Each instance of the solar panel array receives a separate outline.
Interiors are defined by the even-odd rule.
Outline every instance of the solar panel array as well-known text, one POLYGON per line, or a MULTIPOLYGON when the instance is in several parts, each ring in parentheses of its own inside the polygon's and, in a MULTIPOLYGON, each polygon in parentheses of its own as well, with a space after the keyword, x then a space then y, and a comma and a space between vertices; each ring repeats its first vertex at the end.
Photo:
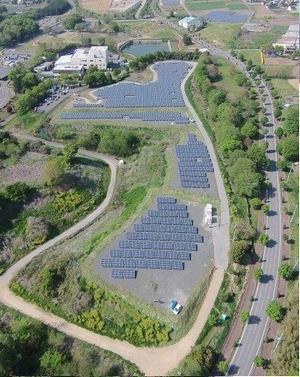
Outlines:
POLYGON ((198 251, 198 243, 203 243, 203 238, 198 232, 198 228, 194 226, 193 221, 189 216, 188 209, 186 205, 177 202, 176 198, 168 197, 157 197, 156 209, 149 209, 147 215, 142 218, 140 223, 134 224, 133 231, 127 232, 126 238, 119 241, 118 248, 110 250, 110 258, 101 258, 101 267, 112 269, 112 278, 117 279, 132 279, 136 278, 137 270, 142 269, 175 270, 184 270, 184 264, 191 260, 192 253, 198 251))
POLYGON ((162 4, 166 6, 175 6, 180 4, 180 0, 162 0, 162 4))
POLYGON ((184 62, 171 62, 159 62, 154 64, 153 68, 157 73, 158 77, 157 80, 149 83, 141 84, 127 82, 119 83, 99 88, 94 91, 94 95, 103 101, 103 106, 107 108, 149 107, 184 107, 185 103, 180 88, 182 82, 191 67, 190 63, 184 62))
POLYGON ((207 177, 207 173, 214 171, 210 156, 206 146, 203 142, 198 140, 195 134, 188 134, 188 140, 186 145, 176 145, 176 154, 178 158, 178 169, 180 177, 182 188, 201 188, 205 189, 210 187, 209 181, 207 177))
POLYGON ((88 120, 106 119, 109 120, 138 120, 148 122, 172 122, 178 124, 189 124, 189 118, 184 113, 167 111, 168 112, 160 111, 154 111, 140 112, 106 111, 70 111, 68 112, 62 112, 60 115, 61 119, 68 120, 83 120, 81 119, 88 120))

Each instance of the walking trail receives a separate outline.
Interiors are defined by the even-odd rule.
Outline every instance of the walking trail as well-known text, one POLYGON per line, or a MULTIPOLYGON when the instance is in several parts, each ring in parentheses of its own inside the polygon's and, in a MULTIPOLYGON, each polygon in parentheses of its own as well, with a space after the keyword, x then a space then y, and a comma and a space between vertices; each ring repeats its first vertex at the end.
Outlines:
MULTIPOLYGON (((85 218, 58 236, 42 245, 24 257, 7 270, 0 278, 0 302, 22 313, 38 320, 68 335, 115 353, 137 365, 147 376, 163 376, 176 367, 186 356, 190 352, 205 324, 213 306, 223 280, 225 270, 227 266, 227 256, 229 248, 229 209, 221 174, 217 162, 213 146, 200 120, 190 104, 184 92, 184 84, 193 70, 191 70, 181 86, 186 103, 193 115, 207 145, 214 167, 219 196, 221 200, 221 212, 219 216, 219 226, 212 229, 215 254, 215 263, 216 267, 213 273, 210 285, 198 315, 193 325, 186 335, 179 341, 172 345, 156 348, 134 346, 125 341, 114 339, 94 333, 79 326, 68 322, 17 296, 9 290, 9 283, 34 257, 46 251, 53 246, 66 240, 83 230, 95 221, 108 207, 112 199, 116 182, 118 161, 112 157, 97 153, 80 149, 79 153, 90 158, 102 160, 109 164, 111 171, 111 180, 106 197, 100 206, 85 218)), ((63 148, 63 144, 51 142, 28 135, 15 133, 15 136, 28 140, 41 141, 50 146, 57 148, 63 148)))

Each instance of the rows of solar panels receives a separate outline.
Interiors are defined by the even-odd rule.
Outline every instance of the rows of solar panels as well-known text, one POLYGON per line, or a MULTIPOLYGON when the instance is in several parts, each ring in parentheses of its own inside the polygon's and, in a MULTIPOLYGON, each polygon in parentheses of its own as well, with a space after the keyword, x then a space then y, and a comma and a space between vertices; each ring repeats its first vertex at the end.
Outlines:
POLYGON ((175 6, 180 4, 180 0, 162 0, 162 4, 166 6, 175 6))
POLYGON ((71 112, 62 112, 60 115, 61 119, 68 120, 95 120, 99 119, 116 120, 131 120, 135 121, 138 120, 146 122, 167 122, 179 124, 189 124, 189 118, 185 114, 177 112, 165 112, 161 111, 157 112, 156 111, 150 112, 137 112, 107 111, 103 112, 89 111, 82 111, 80 112, 75 111, 71 112))
POLYGON ((213 172, 213 166, 210 157, 209 153, 205 144, 197 139, 196 135, 192 134, 188 134, 188 140, 186 145, 176 145, 176 155, 178 159, 178 169, 180 177, 182 188, 200 188, 205 189, 210 187, 210 184, 207 175, 208 172, 213 172))
POLYGON ((158 77, 157 80, 149 83, 142 84, 138 84, 130 82, 124 82, 100 88, 94 91, 94 95, 103 101, 103 106, 109 108, 147 107, 184 107, 185 105, 181 90, 181 84, 191 67, 190 63, 184 62, 171 62, 159 62, 154 64, 153 68, 157 73, 158 77))
POLYGON ((192 254, 198 250, 198 244, 203 242, 203 238, 198 232, 198 228, 194 226, 193 221, 189 216, 188 208, 185 204, 178 203, 176 199, 171 197, 157 197, 156 209, 150 209, 140 222, 134 225, 133 231, 127 232, 126 238, 119 241, 118 248, 110 250, 110 257, 101 258, 101 267, 112 269, 112 278, 117 279, 135 279, 139 269, 174 270, 184 270, 185 264, 191 260, 192 254))

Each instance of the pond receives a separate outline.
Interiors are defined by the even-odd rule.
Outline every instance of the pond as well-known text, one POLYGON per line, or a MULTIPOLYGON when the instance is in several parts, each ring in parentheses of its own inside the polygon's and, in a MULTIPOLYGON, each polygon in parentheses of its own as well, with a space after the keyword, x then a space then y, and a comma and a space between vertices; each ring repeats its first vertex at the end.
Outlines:
POLYGON ((170 51, 170 49, 169 42, 166 42, 154 40, 150 40, 148 41, 134 41, 130 43, 128 43, 123 49, 122 47, 122 52, 124 52, 138 57, 144 55, 157 52, 160 51, 170 51))

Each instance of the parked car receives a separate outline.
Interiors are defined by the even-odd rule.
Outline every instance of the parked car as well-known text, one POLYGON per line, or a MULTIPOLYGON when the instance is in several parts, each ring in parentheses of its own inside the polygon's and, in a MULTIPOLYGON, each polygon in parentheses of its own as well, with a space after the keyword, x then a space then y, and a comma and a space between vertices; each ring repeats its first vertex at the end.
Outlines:
POLYGON ((183 308, 184 307, 175 300, 171 300, 170 304, 168 306, 171 311, 176 315, 178 315, 181 311, 183 308))

